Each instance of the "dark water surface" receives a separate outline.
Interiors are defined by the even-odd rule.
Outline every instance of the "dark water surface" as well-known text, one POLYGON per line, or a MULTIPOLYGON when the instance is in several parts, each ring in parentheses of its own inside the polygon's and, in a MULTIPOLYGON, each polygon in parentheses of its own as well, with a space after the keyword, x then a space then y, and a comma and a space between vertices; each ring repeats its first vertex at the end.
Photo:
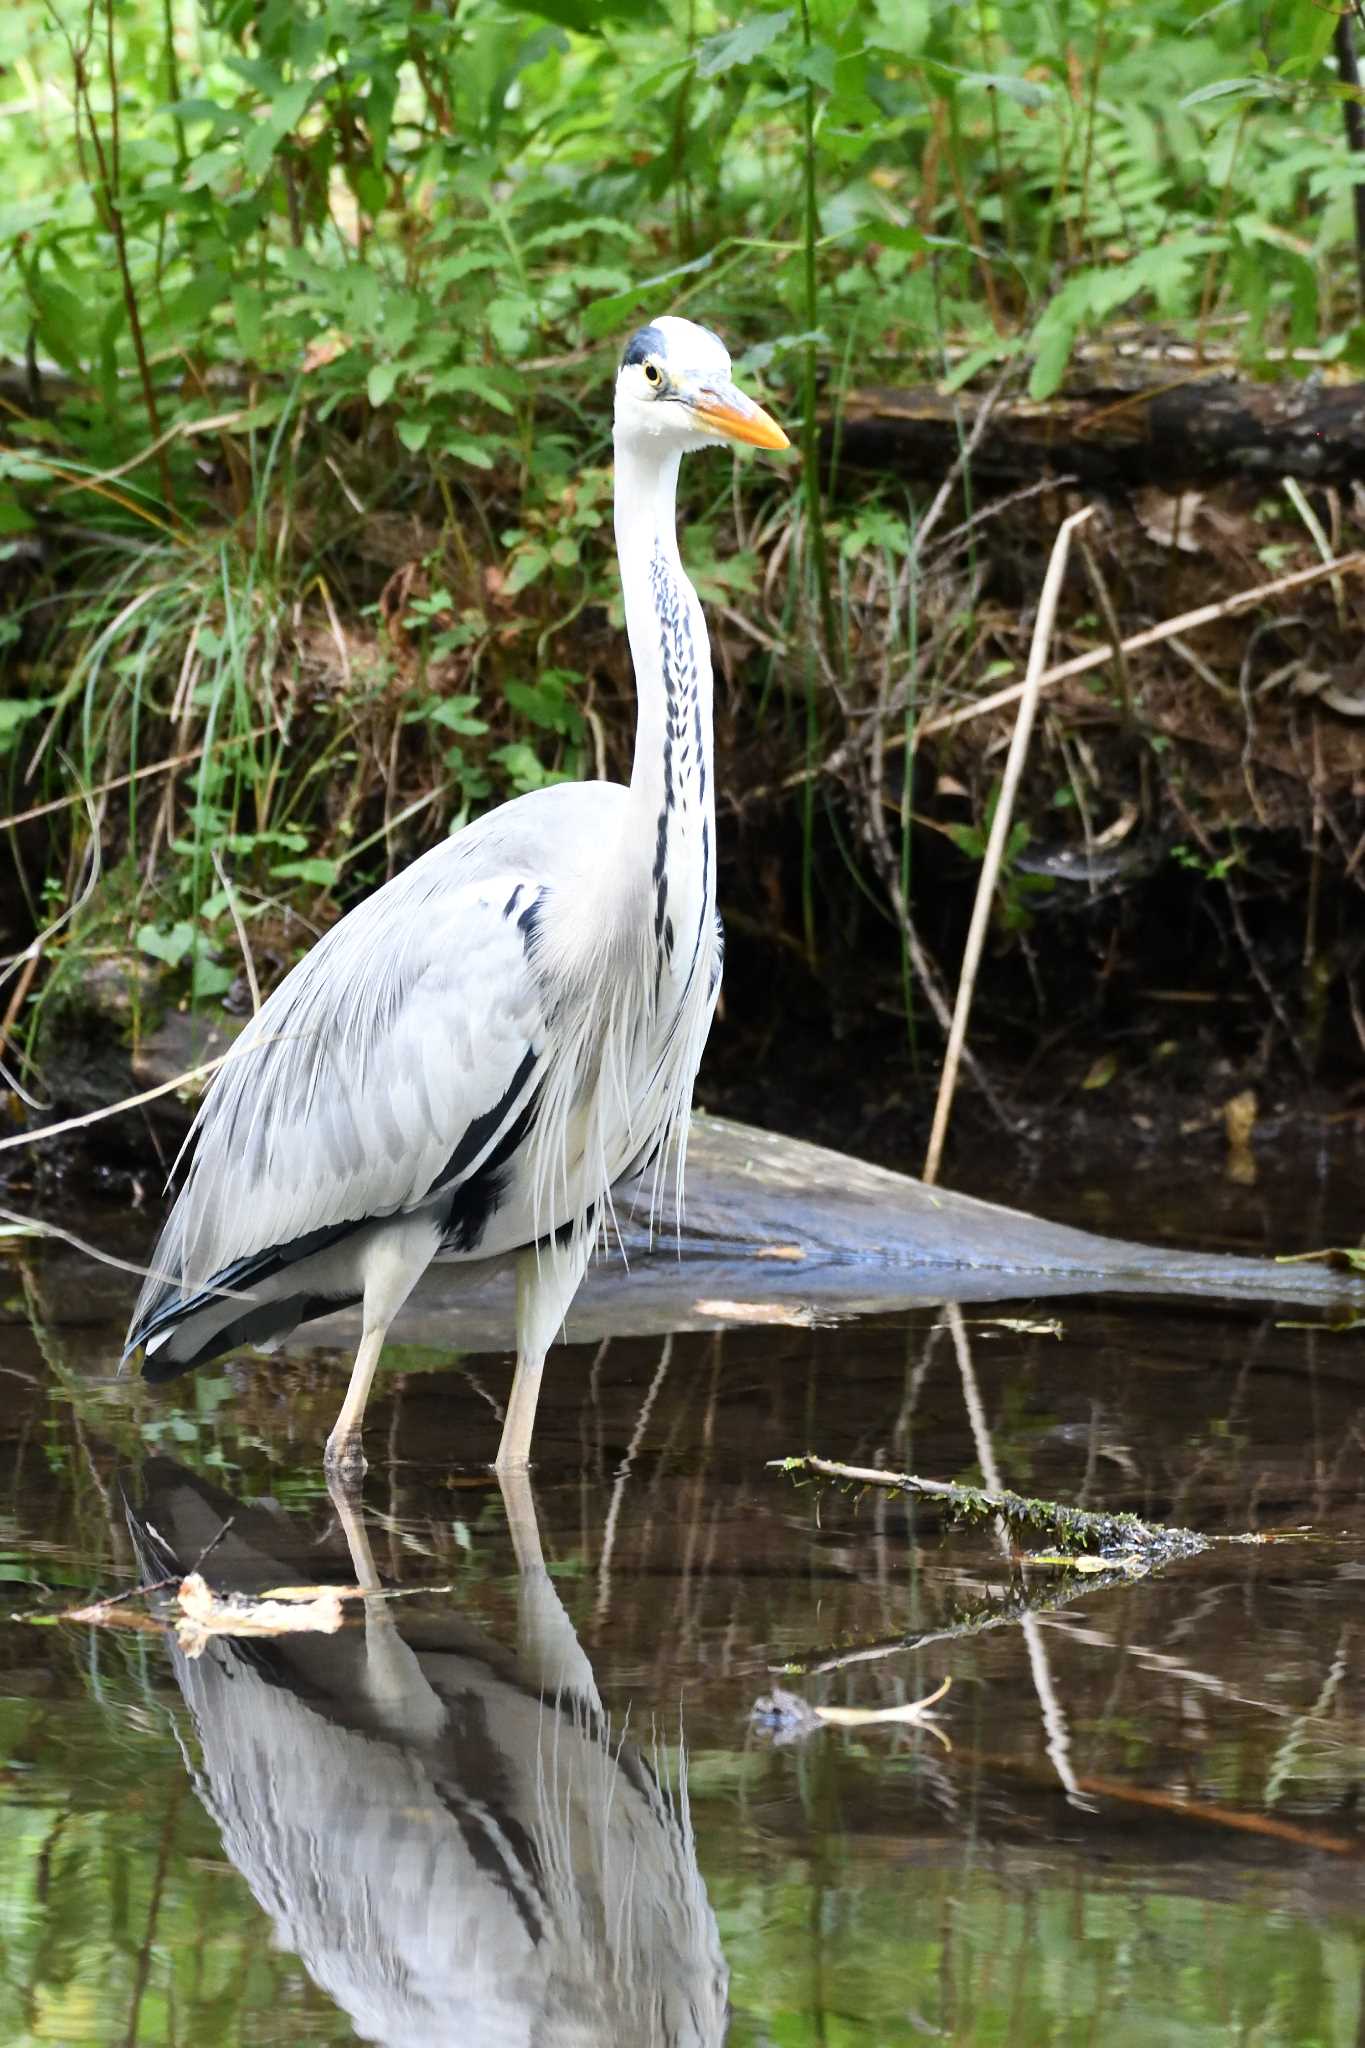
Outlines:
MULTIPOLYGON (((1057 1301, 922 1310, 835 1328, 761 1327, 573 1348, 551 1359, 532 1489, 503 1494, 488 1473, 508 1364, 396 1347, 371 1409, 364 1526, 345 1527, 316 1471, 346 1365, 322 1351, 212 1370, 159 1395, 111 1374, 132 1282, 20 1240, 6 1250, 0 1425, 0 2044, 385 2042, 482 2048, 707 2043, 760 2044, 1340 2044, 1365 2043, 1365 1379, 1361 1336, 1292 1309, 1057 1301), (764 1462, 809 1448, 846 1461, 979 1480, 1265 1541, 1219 1545, 1154 1577, 1089 1581, 1023 1563, 992 1525, 961 1531, 899 1498, 796 1485, 764 1462), (203 1569, 216 1586, 380 1581, 413 1597, 354 1606, 340 1635, 216 1642, 190 1660, 167 1635, 51 1623, 58 1609, 191 1562, 232 1516, 203 1569), (786 1741, 750 1718, 776 1684, 812 1704, 886 1709, 948 1678, 935 1726, 827 1726, 786 1741)), ((1069 1188, 1067 1219, 1155 1239, 1172 1226, 1239 1250, 1301 1241, 1309 1199, 1317 1242, 1355 1242, 1354 1173, 1320 1170, 1249 1189, 1167 1183, 1148 1204, 1131 1177, 1069 1188)), ((108 1217, 79 1226, 109 1243, 108 1217)))

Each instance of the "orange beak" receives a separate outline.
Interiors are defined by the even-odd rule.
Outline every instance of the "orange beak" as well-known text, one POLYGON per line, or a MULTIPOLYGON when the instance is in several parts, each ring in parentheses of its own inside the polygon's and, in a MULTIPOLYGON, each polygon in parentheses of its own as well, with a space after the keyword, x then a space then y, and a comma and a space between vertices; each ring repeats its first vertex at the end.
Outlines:
POLYGON ((782 450, 790 445, 788 435, 769 414, 732 384, 699 386, 690 401, 695 416, 711 431, 728 440, 771 450, 782 450))

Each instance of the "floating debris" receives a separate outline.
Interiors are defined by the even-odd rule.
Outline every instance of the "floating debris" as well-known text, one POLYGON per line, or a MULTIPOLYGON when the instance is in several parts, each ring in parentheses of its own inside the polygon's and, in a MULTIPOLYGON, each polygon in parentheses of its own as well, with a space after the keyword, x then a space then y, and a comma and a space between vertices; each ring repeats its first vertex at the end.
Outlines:
POLYGON ((804 1304, 777 1301, 761 1302, 718 1299, 699 1299, 692 1304, 696 1314, 735 1325, 818 1327, 832 1320, 826 1316, 819 1316, 814 1309, 804 1304))
POLYGON ((181 1582, 176 1598, 181 1611, 173 1623, 180 1649, 191 1659, 201 1656, 213 1636, 273 1637, 289 1632, 335 1633, 343 1625, 343 1589, 325 1586, 277 1588, 280 1597, 255 1599, 238 1594, 216 1595, 199 1573, 191 1573, 181 1582))
POLYGON ((179 1581, 173 1598, 156 1603, 149 1611, 132 1608, 125 1603, 157 1594, 173 1580, 135 1588, 85 1607, 66 1611, 55 1619, 99 1627, 110 1627, 148 1633, 173 1628, 182 1651, 191 1659, 201 1656, 211 1637, 273 1637, 288 1633, 334 1633, 343 1625, 344 1601, 365 1598, 360 1586, 294 1585, 276 1587, 259 1596, 215 1592, 196 1569, 179 1581))
POLYGON ((882 1708, 831 1707, 811 1704, 800 1696, 777 1686, 754 1701, 750 1720, 780 1742, 803 1739, 825 1726, 852 1729, 890 1725, 911 1725, 926 1728, 947 1750, 953 1747, 948 1737, 937 1725, 930 1709, 947 1695, 952 1680, 947 1676, 932 1693, 920 1699, 882 1708))

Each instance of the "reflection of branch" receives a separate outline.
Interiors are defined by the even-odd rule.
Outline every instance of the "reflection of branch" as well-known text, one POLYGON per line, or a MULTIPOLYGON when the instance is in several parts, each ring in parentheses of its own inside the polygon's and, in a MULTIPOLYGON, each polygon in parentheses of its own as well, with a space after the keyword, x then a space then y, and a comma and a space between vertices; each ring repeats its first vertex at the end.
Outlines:
POLYGON ((635 1459, 638 1454, 655 1400, 669 1369, 672 1355, 673 1338, 671 1333, 665 1337, 658 1367, 647 1391, 628 1447, 618 1466, 605 1524, 598 1568, 598 1595, 593 1621, 600 1626, 606 1619, 610 1608, 611 1586, 611 1562, 620 1507, 625 1485, 635 1459))
MULTIPOLYGON (((1081 1773, 1075 1781, 1080 1791, 1088 1796, 1109 1799, 1124 1805, 1153 1809, 1173 1818, 1270 1838, 1297 1847, 1320 1851, 1357 1861, 1365 1857, 1365 1846, 1358 1837, 1329 1832, 1271 1816, 1188 1798, 1179 1793, 1135 1786, 1120 1779, 1081 1773)), ((959 1764, 976 1763, 991 1771, 1033 1783, 1049 1782, 1047 1774, 1013 1754, 986 1753, 960 1747, 955 1751, 959 1764)))
POLYGON ((1341 1629, 1335 1654, 1326 1678, 1312 1706, 1296 1716, 1272 1759, 1266 1785, 1265 1802, 1269 1808, 1277 1803, 1286 1785, 1297 1773, 1299 1751, 1313 1721, 1325 1716, 1339 1689, 1347 1669, 1348 1653, 1353 1631, 1349 1622, 1341 1629))
POLYGON ((1061 1542, 1080 1550, 1089 1547, 1116 1558, 1138 1556, 1150 1564, 1197 1554, 1208 1547, 1208 1539, 1191 1531, 1147 1523, 1131 1513, 1097 1513, 1042 1498, 1026 1497, 1004 1488, 974 1487, 879 1469, 849 1465, 810 1454, 769 1461, 776 1468, 792 1474, 807 1472, 941 1500, 965 1518, 1001 1515, 1007 1523, 1048 1530, 1061 1542))
POLYGON ((1056 1609, 1073 1607, 1078 1597, 1128 1582, 1130 1574, 1122 1565, 1086 1578, 1080 1587, 1072 1577, 1052 1581, 1037 1589, 1012 1592, 996 1600, 990 1600, 943 1628, 879 1639, 856 1649, 834 1652, 816 1649, 768 1666, 769 1671, 786 1675, 815 1675, 940 1644, 962 1640, 999 1627, 1015 1625, 1024 1618, 1048 1614, 1056 1609))
POLYGON ((138 1950, 125 2040, 126 2048, 132 2048, 138 2038, 140 2010, 148 1981, 155 1948, 157 1928, 164 1896, 185 1781, 178 1778, 172 1789, 163 1822, 144 1935, 138 1950))
MULTIPOLYGON (((1020 1618, 1032 1679, 1042 1716, 1048 1755, 1071 1804, 1086 1807, 1071 1760, 1069 1729, 1053 1683, 1050 1663, 1035 1614, 1026 1611, 1020 1618)), ((975 1375, 970 1343, 960 1305, 952 1301, 943 1304, 955 1347, 964 1397, 980 1468, 993 1491, 1000 1493, 1000 1480, 990 1430, 975 1375)), ((1011 1541, 1002 1515, 996 1522, 997 1537, 1003 1554, 1008 1560, 1011 1541)))
POLYGON ((1285 1719, 1294 1718, 1294 1707, 1239 1690, 1226 1681, 1182 1658, 1143 1644, 1120 1638, 1112 1631, 1079 1622, 1072 1616, 1064 1613, 1053 1613, 1044 1625, 1063 1634, 1069 1642, 1087 1645, 1128 1658, 1162 1678, 1178 1680, 1182 1686, 1207 1693, 1212 1697, 1234 1706, 1245 1706, 1265 1715, 1285 1719))

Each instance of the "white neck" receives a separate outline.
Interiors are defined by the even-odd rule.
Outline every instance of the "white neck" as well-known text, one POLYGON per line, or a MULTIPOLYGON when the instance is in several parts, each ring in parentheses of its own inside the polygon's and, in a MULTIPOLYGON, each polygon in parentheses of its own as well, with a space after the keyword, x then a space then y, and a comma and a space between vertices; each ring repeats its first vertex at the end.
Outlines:
POLYGON ((638 714, 628 825, 627 863, 645 865, 661 944, 671 931, 673 956, 686 964, 702 921, 715 915, 714 779, 712 757, 712 679, 709 642, 699 601, 682 568, 677 546, 675 502, 680 453, 657 445, 643 447, 618 435, 615 459, 615 525, 629 640, 636 677, 638 714))

